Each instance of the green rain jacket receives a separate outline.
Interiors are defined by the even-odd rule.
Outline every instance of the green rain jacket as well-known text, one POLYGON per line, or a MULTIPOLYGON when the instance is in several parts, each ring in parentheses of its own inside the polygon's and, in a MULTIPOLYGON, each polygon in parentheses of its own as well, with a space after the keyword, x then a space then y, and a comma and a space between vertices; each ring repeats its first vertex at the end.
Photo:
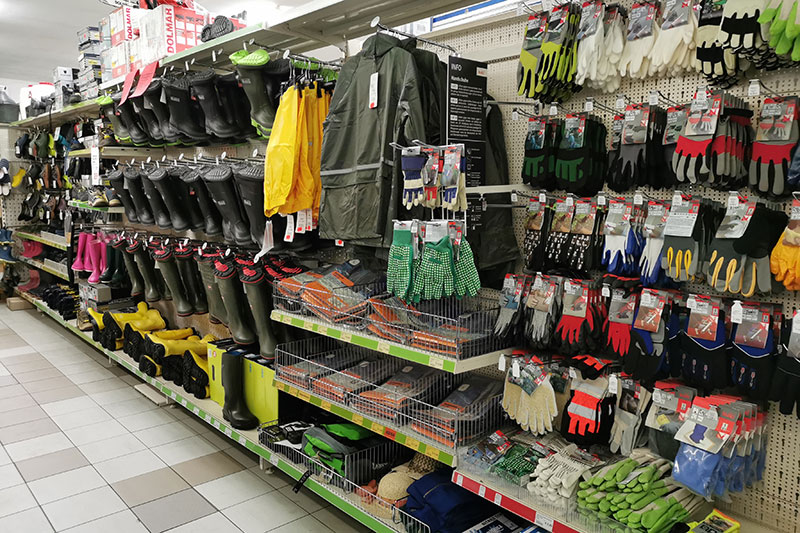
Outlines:
POLYGON ((402 47, 399 39, 379 33, 366 40, 361 52, 347 61, 342 67, 323 129, 321 176, 322 190, 319 225, 321 238, 338 239, 376 246, 390 246, 392 219, 396 218, 402 186, 399 151, 390 146, 391 141, 408 146, 415 138, 425 142, 425 119, 420 95, 419 76, 413 55, 402 47), (371 76, 377 72, 377 107, 369 109, 371 76))

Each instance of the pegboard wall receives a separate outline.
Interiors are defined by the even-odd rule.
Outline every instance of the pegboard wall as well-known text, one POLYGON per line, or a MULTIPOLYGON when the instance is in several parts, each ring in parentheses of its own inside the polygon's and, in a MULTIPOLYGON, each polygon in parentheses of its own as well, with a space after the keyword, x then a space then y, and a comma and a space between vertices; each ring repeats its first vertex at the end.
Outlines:
MULTIPOLYGON (((787 416, 779 414, 776 404, 772 402, 768 416, 769 432, 768 456, 763 481, 741 493, 731 495, 731 502, 715 502, 718 507, 733 514, 753 520, 781 532, 800 533, 800 419, 793 415, 787 416)), ((526 14, 437 37, 438 41, 453 46, 462 56, 488 62, 488 93, 497 100, 520 102, 519 107, 533 113, 535 103, 517 95, 516 72, 527 19, 526 14)), ((586 96, 607 107, 614 108, 618 93, 624 94, 631 102, 647 102, 651 91, 658 90, 669 100, 689 104, 697 87, 708 84, 701 75, 693 73, 680 76, 639 80, 623 79, 619 91, 613 95, 587 89, 578 93, 561 107, 568 112, 583 112, 586 96)), ((767 88, 781 94, 800 95, 800 71, 792 68, 769 72, 752 71, 742 75, 742 80, 727 91, 746 100, 757 118, 764 95, 748 97, 748 78, 759 78, 767 88)), ((521 174, 524 156, 524 146, 528 125, 525 116, 514 121, 511 106, 502 107, 511 184, 522 183, 521 174)), ((687 183, 681 190, 725 203, 729 193, 687 183)), ((770 295, 762 300, 783 304, 786 313, 800 306, 800 294, 788 291, 782 294, 770 295)), ((514 229, 519 245, 523 242, 525 231, 525 209, 514 209, 514 229)), ((670 199, 674 191, 660 191, 644 188, 643 192, 650 198, 670 199)), ((693 284, 686 289, 694 292, 714 294, 706 284, 693 284)), ((604 120, 610 132, 612 115, 597 108, 593 113, 604 120)), ((447 57, 439 48, 428 47, 445 61, 447 57)), ((787 200, 782 204, 788 214, 791 202, 787 200)), ((632 191, 625 195, 610 194, 632 198, 632 191)), ((744 188, 743 194, 755 194, 744 188)), ((620 2, 628 7, 634 2, 620 2)), ((562 118, 565 111, 559 110, 562 118)))

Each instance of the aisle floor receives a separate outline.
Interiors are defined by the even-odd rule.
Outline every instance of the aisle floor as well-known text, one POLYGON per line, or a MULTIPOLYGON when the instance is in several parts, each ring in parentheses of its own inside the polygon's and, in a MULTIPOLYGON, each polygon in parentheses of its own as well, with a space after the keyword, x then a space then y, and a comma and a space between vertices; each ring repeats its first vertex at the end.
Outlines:
POLYGON ((278 471, 268 473, 260 471, 256 456, 183 410, 180 406, 158 407, 132 388, 142 382, 118 366, 110 366, 106 357, 37 311, 9 311, 4 304, 0 308, 0 531, 17 533, 63 531, 86 533, 236 532, 257 533, 349 532, 369 530, 306 489, 294 494, 291 478, 278 471))

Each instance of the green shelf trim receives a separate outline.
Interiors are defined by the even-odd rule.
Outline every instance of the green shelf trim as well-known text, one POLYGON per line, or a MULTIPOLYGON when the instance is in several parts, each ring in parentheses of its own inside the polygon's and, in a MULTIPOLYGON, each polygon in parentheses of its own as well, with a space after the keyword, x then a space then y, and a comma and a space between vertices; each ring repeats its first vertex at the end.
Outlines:
POLYGON ((23 256, 19 256, 17 259, 28 265, 43 271, 67 281, 69 281, 69 274, 62 273, 44 265, 44 263, 23 256))
POLYGON ((91 206, 88 202, 75 200, 69 200, 69 206, 85 210, 96 211, 100 212, 113 213, 123 213, 125 208, 121 207, 95 207, 91 206))
POLYGON ((274 385, 278 390, 282 391, 365 428, 418 452, 428 456, 449 466, 456 466, 456 457, 452 452, 438 448, 420 441, 413 436, 386 426, 379 421, 370 419, 362 414, 351 411, 346 408, 300 389, 295 386, 275 379, 274 385))
POLYGON ((51 247, 66 251, 70 247, 66 244, 57 242, 44 238, 37 234, 20 231, 15 231, 14 235, 26 240, 36 241, 42 243, 51 247))
MULTIPOLYGON (((226 436, 259 456, 294 479, 299 480, 305 472, 300 467, 260 445, 257 440, 257 432, 254 436, 256 440, 230 427, 227 422, 202 408, 192 396, 187 396, 184 391, 178 392, 160 379, 151 377, 140 371, 134 361, 121 354, 106 349, 92 339, 90 335, 78 329, 76 325, 64 320, 58 313, 52 310, 39 300, 26 293, 16 290, 17 294, 33 304, 38 309, 72 332, 84 341, 131 372, 145 382, 151 385, 191 413, 226 436)), ((346 499, 331 491, 323 484, 309 477, 303 485, 353 518, 375 531, 383 533, 393 533, 403 531, 391 527, 381 520, 358 507, 346 499)), ((212 402, 209 398, 199 401, 212 402)))

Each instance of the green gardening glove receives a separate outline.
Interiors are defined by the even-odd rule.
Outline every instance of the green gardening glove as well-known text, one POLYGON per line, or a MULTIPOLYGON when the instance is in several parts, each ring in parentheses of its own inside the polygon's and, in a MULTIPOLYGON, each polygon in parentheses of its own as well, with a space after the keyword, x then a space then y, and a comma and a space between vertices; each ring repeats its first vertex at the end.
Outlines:
POLYGON ((406 299, 409 295, 412 285, 412 274, 413 260, 412 237, 411 231, 407 229, 396 228, 393 233, 393 241, 389 251, 387 274, 387 291, 401 298, 406 299))
POLYGON ((524 40, 520 55, 519 63, 517 71, 517 76, 518 94, 522 96, 535 97, 536 77, 537 66, 542 56, 541 44, 547 28, 548 13, 544 12, 529 17, 526 27, 524 40))
POLYGON ((549 15, 548 30, 541 45, 541 59, 537 62, 536 78, 536 82, 533 96, 537 96, 545 92, 550 84, 557 81, 557 77, 559 61, 561 57, 562 46, 567 29, 568 23, 561 24, 562 15, 566 15, 568 21, 568 16, 569 4, 559 6, 555 6, 549 15))
POLYGON ((438 243, 426 243, 422 253, 421 261, 419 267, 415 272, 412 295, 415 301, 421 299, 439 299, 454 294, 454 272, 452 247, 449 236, 445 236, 438 243))
POLYGON ((459 246, 458 260, 455 263, 455 277, 454 282, 456 294, 460 297, 467 296, 476 296, 481 286, 479 276, 474 261, 473 253, 470 244, 463 238, 459 246))

